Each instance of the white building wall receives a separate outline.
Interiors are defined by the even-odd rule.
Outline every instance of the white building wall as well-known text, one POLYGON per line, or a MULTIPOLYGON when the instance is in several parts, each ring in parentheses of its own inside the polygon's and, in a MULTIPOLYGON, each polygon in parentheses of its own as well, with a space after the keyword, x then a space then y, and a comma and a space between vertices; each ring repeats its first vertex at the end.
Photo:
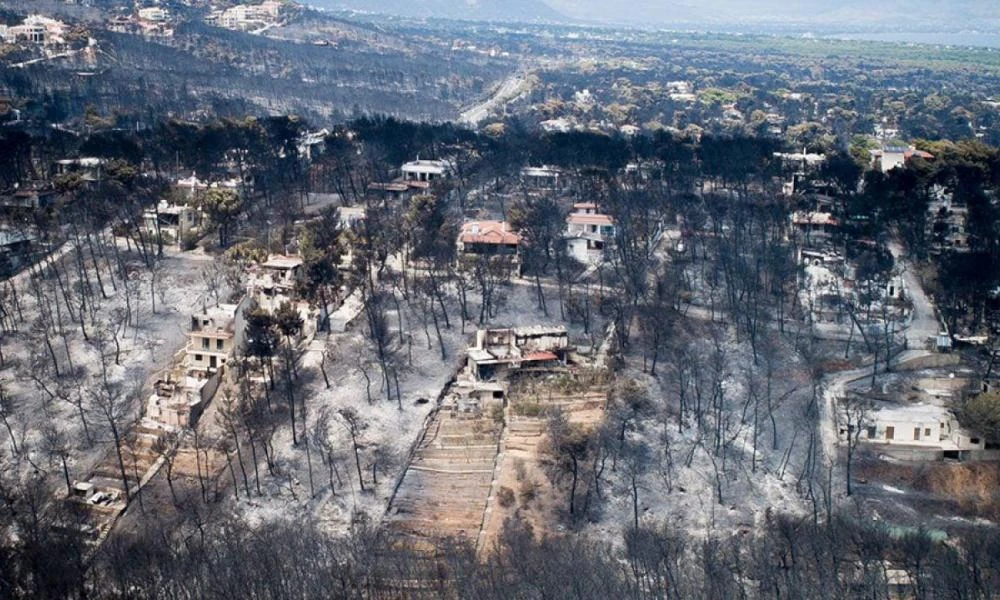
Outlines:
POLYGON ((942 437, 942 423, 925 419, 923 420, 900 420, 880 422, 877 421, 867 427, 861 435, 866 439, 873 442, 894 443, 931 446, 936 447, 940 446, 942 439, 947 439, 947 423, 945 424, 946 434, 942 437), (874 438, 870 435, 874 431, 874 438))
POLYGON ((881 160, 881 167, 883 172, 886 173, 895 168, 904 166, 905 162, 905 157, 903 152, 883 152, 881 160))

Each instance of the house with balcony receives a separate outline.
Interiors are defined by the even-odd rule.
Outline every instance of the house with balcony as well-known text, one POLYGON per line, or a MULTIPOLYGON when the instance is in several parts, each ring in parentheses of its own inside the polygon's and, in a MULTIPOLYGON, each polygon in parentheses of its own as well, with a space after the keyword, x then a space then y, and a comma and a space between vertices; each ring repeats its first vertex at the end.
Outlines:
POLYGON ((417 160, 405 163, 401 168, 402 177, 405 182, 423 182, 430 183, 449 178, 455 168, 451 162, 444 160, 422 160, 418 158, 417 160))
POLYGON ((201 210, 185 204, 172 204, 165 200, 161 200, 156 207, 144 210, 143 217, 143 224, 146 234, 155 239, 160 239, 165 245, 181 245, 185 238, 200 231, 205 220, 204 216, 201 210))
POLYGON ((601 212, 595 203, 578 203, 573 205, 573 211, 568 216, 566 221, 565 240, 567 253, 576 260, 587 265, 596 265, 604 262, 607 249, 614 243, 615 229, 614 219, 610 216, 601 212))
POLYGON ((206 308, 201 312, 191 316, 189 336, 189 341, 185 350, 184 366, 189 372, 212 374, 220 372, 243 346, 245 335, 245 323, 244 314, 251 301, 250 295, 245 295, 238 304, 221 304, 217 306, 206 308))
POLYGON ((297 288, 304 275, 302 258, 298 256, 272 255, 264 262, 251 268, 248 286, 249 294, 263 310, 274 313, 284 302, 295 302, 298 297, 297 288))
POLYGON ((3 38, 6 42, 13 43, 19 41, 24 41, 35 44, 61 44, 69 30, 69 26, 61 21, 40 15, 28 15, 20 25, 7 27, 3 34, 3 38))

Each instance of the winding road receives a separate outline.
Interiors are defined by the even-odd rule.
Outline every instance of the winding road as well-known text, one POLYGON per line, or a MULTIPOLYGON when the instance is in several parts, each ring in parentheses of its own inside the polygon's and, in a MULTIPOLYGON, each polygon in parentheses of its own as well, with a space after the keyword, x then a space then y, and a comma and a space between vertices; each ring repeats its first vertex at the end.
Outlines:
POLYGON ((511 100, 519 94, 526 81, 526 73, 519 71, 510 76, 502 82, 488 99, 462 112, 459 118, 459 122, 475 126, 485 120, 493 110, 511 100))
MULTIPOLYGON (((934 306, 924 290, 914 270, 909 264, 899 243, 895 241, 889 244, 889 249, 901 270, 906 293, 913 305, 913 311, 904 332, 909 349, 896 356, 890 361, 893 369, 904 367, 909 363, 934 355, 932 351, 926 350, 928 340, 936 337, 940 330, 940 326, 934 306)), ((831 461, 835 472, 834 481, 844 482, 843 464, 836 459, 839 441, 837 418, 837 399, 843 397, 845 388, 849 383, 871 376, 871 364, 852 370, 829 374, 823 378, 818 406, 819 412, 819 428, 824 454, 831 461)))

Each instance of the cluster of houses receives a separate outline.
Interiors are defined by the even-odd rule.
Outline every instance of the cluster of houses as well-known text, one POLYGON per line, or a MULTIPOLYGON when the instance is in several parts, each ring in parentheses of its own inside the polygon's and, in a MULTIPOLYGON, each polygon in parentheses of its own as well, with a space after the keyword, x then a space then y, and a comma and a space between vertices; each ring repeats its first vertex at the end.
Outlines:
MULTIPOLYGON (((567 218, 563 235, 568 255, 589 267, 606 261, 606 251, 614 243, 615 227, 613 217, 602 212, 595 203, 575 203, 567 218)), ((524 239, 507 221, 485 218, 465 220, 462 224, 456 242, 459 258, 475 259, 484 256, 509 257, 518 265, 524 239)), ((393 181, 373 183, 367 187, 371 196, 404 200, 416 193, 426 193, 436 184, 447 180, 455 174, 454 162, 447 160, 418 159, 401 165, 399 177, 393 181)), ((532 193, 550 192, 555 193, 561 191, 566 177, 560 168, 545 165, 538 167, 525 167, 520 174, 521 185, 532 193)))
POLYGON ((492 44, 485 47, 482 47, 472 42, 460 39, 457 39, 452 42, 451 51, 456 52, 467 52, 492 57, 509 57, 510 53, 496 44, 492 44))
POLYGON ((212 11, 206 18, 206 22, 223 28, 242 31, 252 31, 261 29, 279 22, 286 3, 279 0, 266 0, 256 4, 241 4, 225 9, 212 11))
MULTIPOLYGON (((44 254, 44 248, 40 247, 37 226, 30 216, 39 211, 44 211, 55 205, 59 197, 50 180, 40 180, 28 182, 0 192, 0 277, 12 275, 32 262, 35 258, 44 254)), ((75 176, 84 187, 99 181, 103 166, 107 163, 104 159, 84 157, 58 160, 51 164, 51 171, 54 177, 75 176)))
POLYGON ((298 287, 303 275, 303 261, 299 256, 270 255, 266 261, 248 267, 246 292, 237 303, 203 307, 201 311, 190 316, 187 342, 172 366, 157 382, 146 404, 146 417, 163 426, 174 428, 183 428, 193 426, 212 399, 228 372, 231 382, 232 371, 227 369, 238 354, 243 351, 246 340, 246 313, 252 307, 274 314, 286 304, 297 311, 303 322, 302 337, 315 336, 322 309, 313 307, 299 296, 298 287))
MULTIPOLYGON (((244 343, 244 314, 251 305, 272 313, 287 303, 296 308, 306 324, 304 335, 311 335, 324 315, 297 296, 303 272, 303 259, 293 255, 272 255, 262 263, 248 267, 246 294, 238 303, 214 306, 190 317, 189 344, 157 385, 147 404, 147 415, 163 426, 186 427, 194 423, 217 390, 228 365, 244 343)), ((565 328, 536 327, 481 331, 469 353, 470 379, 489 388, 497 376, 511 368, 546 367, 565 364, 569 344, 565 328)), ((208 220, 193 199, 212 186, 239 186, 239 181, 210 184, 193 176, 175 181, 172 201, 164 200, 144 212, 143 224, 147 234, 173 244, 192 234, 199 234, 208 220)), ((604 261, 615 234, 614 219, 589 202, 576 203, 566 219, 564 234, 567 253, 584 264, 597 265, 604 261)), ((518 265, 524 237, 503 220, 480 219, 463 222, 456 241, 459 257, 509 257, 518 265)), ((397 185, 401 195, 424 192, 455 174, 451 161, 417 159, 401 166, 398 179, 369 188, 369 193, 383 192, 397 185)), ((556 168, 544 167, 524 170, 523 178, 539 188, 557 188, 563 176, 556 168)), ((341 227, 350 229, 366 218, 364 206, 337 208, 341 227)))
MULTIPOLYGON (((567 218, 563 235, 567 254, 581 263, 588 266, 598 265, 606 261, 608 251, 614 242, 615 228, 613 217, 600 211, 595 203, 576 203, 567 218)), ((517 264, 524 239, 506 221, 488 220, 470 220, 463 223, 457 241, 457 250, 460 258, 477 258, 483 256, 510 256, 517 264)))
POLYGON ((107 26, 109 30, 122 33, 138 34, 149 37, 173 37, 175 24, 171 14, 167 9, 159 6, 139 7, 133 14, 113 16, 108 22, 107 26))

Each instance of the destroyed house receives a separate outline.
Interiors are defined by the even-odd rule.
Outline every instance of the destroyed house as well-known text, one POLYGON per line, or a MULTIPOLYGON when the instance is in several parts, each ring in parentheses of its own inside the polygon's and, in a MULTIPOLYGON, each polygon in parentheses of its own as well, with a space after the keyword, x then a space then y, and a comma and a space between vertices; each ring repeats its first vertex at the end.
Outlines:
POLYGON ((57 199, 57 195, 55 191, 51 189, 32 187, 18 189, 10 193, 0 195, 0 207, 7 209, 26 209, 35 210, 48 208, 56 203, 57 199))
POLYGON ((478 330, 476 336, 475 343, 468 351, 468 366, 471 374, 477 381, 486 381, 503 377, 512 370, 535 368, 550 368, 564 365, 569 348, 568 335, 564 326, 552 327, 535 326, 514 328, 478 330))
POLYGON ((557 167, 546 165, 539 167, 533 167, 529 166, 522 168, 520 175, 522 183, 527 186, 540 189, 549 189, 559 187, 563 178, 563 171, 557 167))
POLYGON ((295 301, 298 295, 297 289, 304 276, 303 261, 301 257, 295 256, 271 255, 267 261, 253 268, 249 280, 248 288, 251 295, 261 308, 272 313, 279 308, 282 303, 295 301))
POLYGON ((832 233, 839 227, 840 223, 838 219, 830 213, 814 211, 810 212, 804 211, 796 211, 791 217, 793 226, 798 233, 805 236, 827 235, 832 233))
POLYGON ((212 373, 223 367, 227 362, 243 344, 244 330, 244 313, 251 297, 245 296, 239 304, 222 304, 205 310, 192 316, 185 363, 187 367, 193 370, 212 373))
POLYGON ((36 239, 35 235, 27 232, 3 228, 0 232, 0 275, 5 277, 13 274, 30 262, 34 253, 36 239))
POLYGON ((79 175, 82 180, 88 182, 95 182, 100 181, 102 174, 102 168, 107 162, 104 158, 88 157, 59 160, 55 162, 55 170, 58 175, 64 176, 74 174, 79 175))
POLYGON ((147 417, 160 424, 175 429, 181 429, 195 426, 202 413, 217 391, 220 380, 218 374, 208 375, 196 370, 186 375, 182 369, 177 372, 168 374, 165 379, 160 379, 155 383, 153 392, 147 402, 146 409, 147 417))
POLYGON ((204 219, 201 211, 194 207, 183 204, 171 204, 165 200, 161 200, 155 208, 146 209, 143 214, 143 222, 147 234, 175 244, 180 244, 184 237, 200 230, 204 219))

